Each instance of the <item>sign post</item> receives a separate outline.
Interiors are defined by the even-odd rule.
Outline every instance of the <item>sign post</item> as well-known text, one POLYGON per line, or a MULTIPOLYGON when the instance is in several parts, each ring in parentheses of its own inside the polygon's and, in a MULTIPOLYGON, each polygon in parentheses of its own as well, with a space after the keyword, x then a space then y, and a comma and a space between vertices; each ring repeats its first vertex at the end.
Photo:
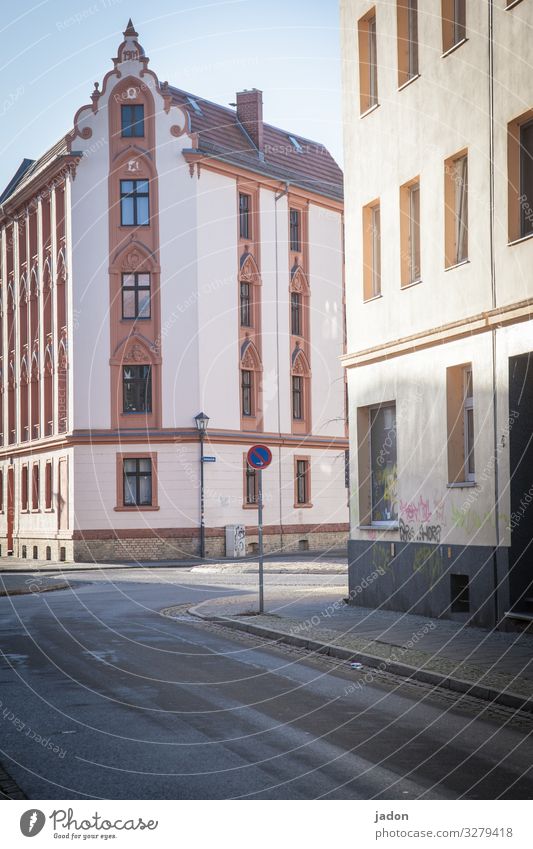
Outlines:
POLYGON ((272 460, 272 454, 269 448, 261 444, 250 447, 247 456, 247 461, 249 466, 256 471, 258 484, 257 488, 258 502, 258 543, 259 565, 259 613, 264 613, 264 575, 263 544, 263 500, 262 471, 269 466, 272 460))

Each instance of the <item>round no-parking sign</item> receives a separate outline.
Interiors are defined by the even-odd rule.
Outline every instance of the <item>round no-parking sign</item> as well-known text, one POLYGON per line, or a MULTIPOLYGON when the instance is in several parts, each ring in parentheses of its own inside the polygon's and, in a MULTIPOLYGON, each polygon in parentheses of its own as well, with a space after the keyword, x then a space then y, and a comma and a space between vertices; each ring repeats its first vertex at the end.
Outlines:
POLYGON ((272 460, 272 454, 269 448, 265 445, 261 444, 257 444, 250 448, 247 454, 247 461, 249 466, 254 469, 264 469, 268 467, 272 460))

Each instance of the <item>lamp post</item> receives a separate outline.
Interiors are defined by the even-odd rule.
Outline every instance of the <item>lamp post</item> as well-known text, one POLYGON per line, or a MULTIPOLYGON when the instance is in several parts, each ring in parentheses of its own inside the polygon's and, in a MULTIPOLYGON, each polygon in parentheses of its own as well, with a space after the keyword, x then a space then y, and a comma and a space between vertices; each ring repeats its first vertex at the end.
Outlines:
POLYGON ((204 441, 208 426, 209 418, 205 413, 201 412, 194 417, 200 441, 200 555, 201 559, 205 559, 205 512, 204 489, 204 441))

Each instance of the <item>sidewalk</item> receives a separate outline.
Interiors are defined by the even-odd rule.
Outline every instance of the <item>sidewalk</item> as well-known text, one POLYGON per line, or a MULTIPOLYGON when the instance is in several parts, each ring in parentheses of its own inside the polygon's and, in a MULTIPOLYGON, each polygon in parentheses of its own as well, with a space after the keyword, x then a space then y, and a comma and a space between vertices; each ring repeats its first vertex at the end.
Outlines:
MULTIPOLYGON (((9 557, 0 557, 0 573, 37 572, 67 573, 72 572, 117 569, 185 568, 200 572, 224 572, 234 574, 258 573, 258 559, 248 556, 247 558, 233 559, 220 558, 210 559, 191 558, 180 560, 140 561, 120 561, 107 563, 83 562, 70 562, 26 559, 9 557)), ((281 554, 266 555, 264 559, 265 571, 272 572, 328 573, 347 574, 347 555, 345 551, 336 550, 331 552, 289 552, 281 554)))
POLYGON ((206 601, 191 609, 191 613, 207 619, 222 619, 224 623, 253 633, 361 663, 368 667, 398 674, 533 712, 533 635, 484 630, 468 626, 461 622, 435 619, 383 610, 374 610, 346 605, 340 596, 338 587, 270 591, 265 588, 265 614, 257 614, 257 594, 222 598, 206 601))

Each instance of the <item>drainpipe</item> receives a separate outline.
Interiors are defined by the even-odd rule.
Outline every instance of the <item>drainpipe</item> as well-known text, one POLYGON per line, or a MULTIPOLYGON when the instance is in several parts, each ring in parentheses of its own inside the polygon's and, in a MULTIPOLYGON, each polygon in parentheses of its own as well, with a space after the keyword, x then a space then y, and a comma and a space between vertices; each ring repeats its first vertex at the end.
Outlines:
MULTIPOLYGON (((489 205, 490 225, 489 230, 490 252, 491 296, 492 310, 497 307, 497 298, 494 249, 494 5, 493 0, 488 1, 488 53, 489 75, 489 205)), ((497 401, 496 329, 492 329, 491 334, 493 428, 494 474, 494 499, 495 549, 493 555, 494 613, 496 626, 499 619, 498 579, 498 553, 500 545, 499 510, 499 469, 498 446, 498 424, 497 401)))
POLYGON ((280 350, 279 327, 279 268, 278 245, 278 223, 277 204, 279 200, 288 194, 289 186, 289 182, 285 182, 285 188, 274 194, 275 206, 274 205, 275 228, 275 285, 276 307, 276 368, 277 390, 277 404, 278 434, 280 441, 278 448, 278 477, 279 499, 280 546, 280 552, 283 547, 283 520, 282 497, 282 470, 281 457, 282 453, 281 440, 281 408, 280 385, 280 350))

